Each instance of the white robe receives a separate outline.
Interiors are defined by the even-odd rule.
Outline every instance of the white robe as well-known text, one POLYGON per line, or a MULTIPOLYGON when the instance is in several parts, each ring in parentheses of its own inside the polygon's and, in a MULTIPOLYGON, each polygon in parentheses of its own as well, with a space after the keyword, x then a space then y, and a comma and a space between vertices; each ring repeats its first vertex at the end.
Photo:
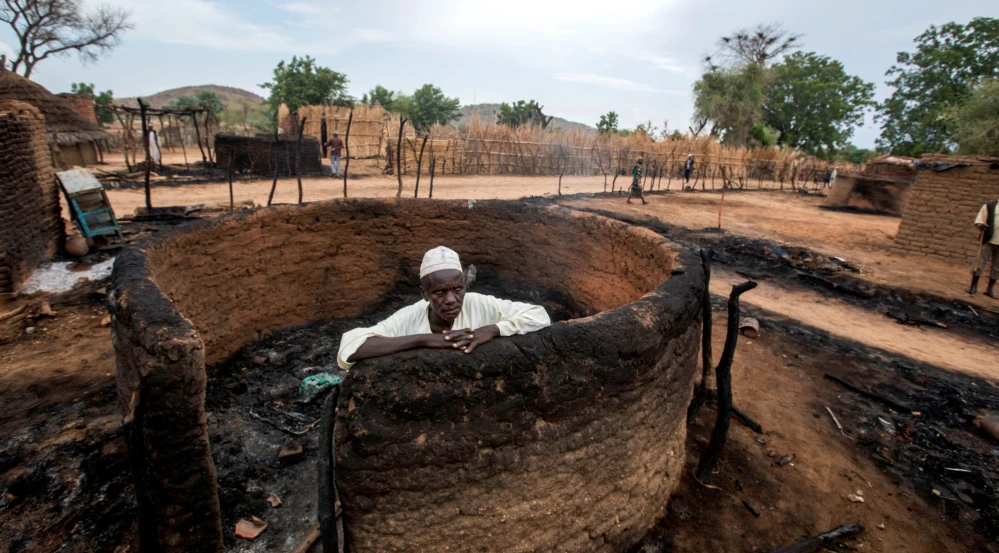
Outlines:
MULTIPOLYGON (((453 330, 476 329, 495 324, 499 328, 501 336, 508 336, 536 331, 551 325, 550 317, 543 307, 524 303, 511 301, 476 293, 466 293, 460 313, 452 325, 453 330)), ((368 338, 373 336, 396 337, 431 333, 428 315, 428 303, 425 299, 418 302, 401 309, 385 320, 369 328, 360 328, 349 331, 342 336, 337 359, 340 366, 348 371, 354 364, 345 361, 358 350, 368 338)))

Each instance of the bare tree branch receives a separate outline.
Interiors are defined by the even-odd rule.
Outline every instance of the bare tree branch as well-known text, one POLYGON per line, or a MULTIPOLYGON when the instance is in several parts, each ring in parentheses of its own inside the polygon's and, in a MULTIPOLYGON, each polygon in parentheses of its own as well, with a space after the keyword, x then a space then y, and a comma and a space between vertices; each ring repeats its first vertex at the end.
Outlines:
MULTIPOLYGON (((793 50, 799 49, 802 45, 802 35, 791 33, 778 23, 767 23, 758 25, 751 29, 741 29, 730 35, 721 37, 717 44, 720 50, 720 55, 730 61, 766 66, 771 61, 793 50)), ((705 61, 711 70, 717 69, 710 56, 706 56, 705 61)))
POLYGON ((17 56, 12 62, 12 71, 21 73, 28 78, 37 64, 50 57, 66 56, 75 51, 84 63, 96 61, 100 56, 120 44, 120 34, 133 28, 128 10, 106 5, 101 5, 86 13, 81 0, 1 0, 0 5, 0 20, 10 26, 18 40, 19 51, 17 56))

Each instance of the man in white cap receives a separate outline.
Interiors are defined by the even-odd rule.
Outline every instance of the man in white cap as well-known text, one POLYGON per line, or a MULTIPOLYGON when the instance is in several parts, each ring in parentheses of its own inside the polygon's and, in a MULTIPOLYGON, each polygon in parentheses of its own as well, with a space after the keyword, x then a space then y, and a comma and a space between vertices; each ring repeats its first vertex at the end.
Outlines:
POLYGON ((550 317, 543 307, 475 293, 466 293, 466 282, 457 252, 445 247, 437 247, 425 253, 420 271, 420 288, 423 300, 399 310, 387 319, 371 327, 352 330, 343 335, 338 354, 338 365, 348 370, 359 360, 377 357, 417 348, 452 349, 469 354, 479 345, 486 343, 499 336, 508 336, 536 331, 551 325, 550 317))

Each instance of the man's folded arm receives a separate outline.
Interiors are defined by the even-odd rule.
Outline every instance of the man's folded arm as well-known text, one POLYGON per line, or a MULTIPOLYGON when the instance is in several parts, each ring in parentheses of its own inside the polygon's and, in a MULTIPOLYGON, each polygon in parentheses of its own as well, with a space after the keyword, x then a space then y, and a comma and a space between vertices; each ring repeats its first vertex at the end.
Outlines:
POLYGON ((489 308, 493 309, 498 320, 496 324, 500 331, 500 336, 509 336, 533 332, 551 325, 551 320, 546 310, 541 306, 518 302, 492 297, 488 297, 489 308))

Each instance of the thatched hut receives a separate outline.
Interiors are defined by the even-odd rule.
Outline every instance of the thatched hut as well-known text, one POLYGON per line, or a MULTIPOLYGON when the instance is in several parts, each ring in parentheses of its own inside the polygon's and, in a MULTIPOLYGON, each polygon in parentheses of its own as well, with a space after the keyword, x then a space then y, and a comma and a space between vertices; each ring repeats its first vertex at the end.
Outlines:
POLYGON ((48 137, 58 147, 53 151, 55 164, 61 168, 95 165, 100 157, 100 148, 106 148, 111 138, 109 134, 83 118, 63 100, 57 97, 40 85, 9 70, 0 69, 0 100, 17 100, 33 105, 44 115, 48 137))

